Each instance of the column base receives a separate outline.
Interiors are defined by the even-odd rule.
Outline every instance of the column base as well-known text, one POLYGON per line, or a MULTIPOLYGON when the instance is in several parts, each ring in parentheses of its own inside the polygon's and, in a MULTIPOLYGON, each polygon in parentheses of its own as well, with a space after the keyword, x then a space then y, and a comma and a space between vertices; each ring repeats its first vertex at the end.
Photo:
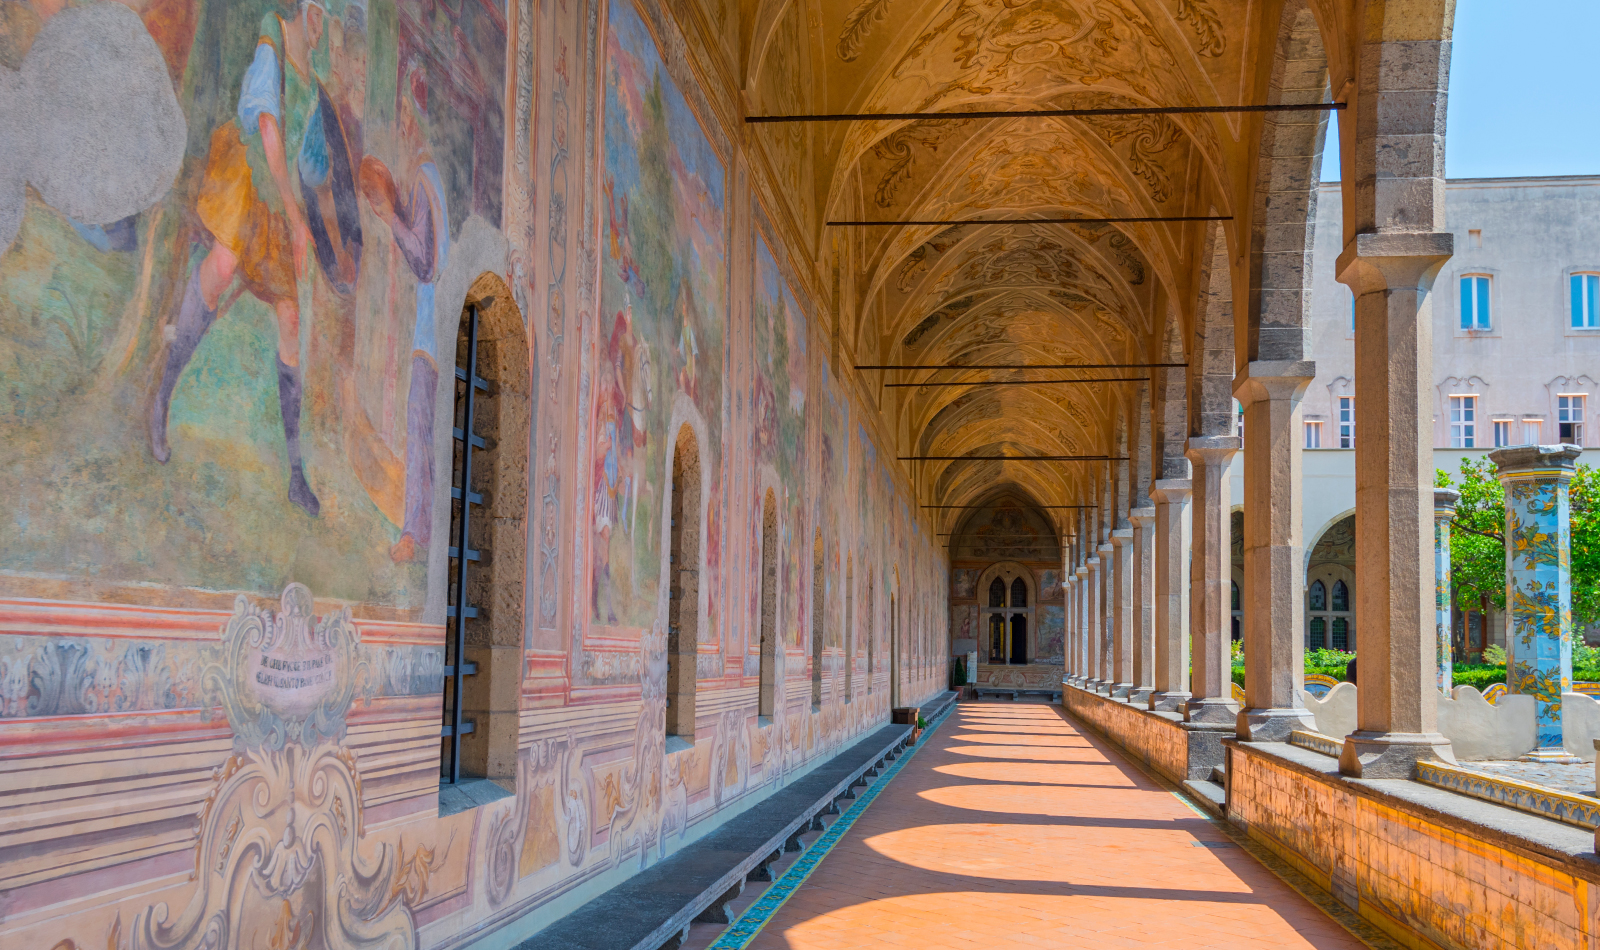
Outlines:
POLYGON ((1127 699, 1129 704, 1142 708, 1148 708, 1149 699, 1155 693, 1152 687, 1138 687, 1129 692, 1127 699))
POLYGON ((1237 737, 1241 741, 1264 742, 1283 742, 1288 740, 1290 732, 1297 730, 1316 732, 1315 718, 1304 708, 1289 707, 1285 708, 1247 708, 1240 711, 1236 717, 1237 737))
POLYGON ((1113 698, 1127 698, 1133 689, 1132 683, 1117 683, 1111 684, 1109 695, 1113 698))
POLYGON ((1177 712, 1188 701, 1192 694, 1185 691, 1170 691, 1164 692, 1156 691, 1151 694, 1148 700, 1148 710, 1155 711, 1177 712))
POLYGON ((1185 722, 1194 723, 1220 724, 1235 725, 1240 711, 1233 702, 1219 698, 1209 698, 1205 699, 1190 699, 1183 708, 1185 722))
POLYGON ((1340 772, 1346 776, 1370 779, 1413 779, 1418 761, 1442 761, 1449 764, 1456 764, 1450 741, 1439 733, 1419 734, 1391 733, 1359 730, 1346 737, 1340 759, 1340 772))
POLYGON ((1582 763, 1582 759, 1567 752, 1563 747, 1541 747, 1519 757, 1519 761, 1548 764, 1575 764, 1582 763))

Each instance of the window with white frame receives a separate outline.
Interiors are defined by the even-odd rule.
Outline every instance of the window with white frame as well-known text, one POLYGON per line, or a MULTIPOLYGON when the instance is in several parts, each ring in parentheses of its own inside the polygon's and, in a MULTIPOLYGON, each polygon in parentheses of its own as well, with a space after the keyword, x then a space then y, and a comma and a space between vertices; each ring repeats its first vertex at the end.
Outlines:
POLYGON ((1475 438, 1477 395, 1453 395, 1449 397, 1450 429, 1451 448, 1475 448, 1475 438))
POLYGON ((1600 273, 1575 273, 1570 276, 1571 320, 1571 328, 1600 328, 1600 273))
POLYGON ((1495 419, 1493 423, 1493 438, 1495 447, 1503 447, 1512 445, 1512 438, 1513 420, 1507 419, 1495 419))
POLYGON ((1536 419, 1524 419, 1522 424, 1523 432, 1523 444, 1534 445, 1540 444, 1541 440, 1542 420, 1536 419))
POLYGON ((1491 278, 1486 275, 1463 275, 1460 280, 1460 329, 1465 330, 1489 330, 1491 326, 1491 307, 1490 300, 1491 278))
POLYGON ((1559 442, 1566 444, 1583 445, 1583 420, 1586 398, 1585 394, 1557 394, 1557 421, 1559 442))
POLYGON ((1322 447, 1322 421, 1306 421, 1304 425, 1305 431, 1305 440, 1304 447, 1308 449, 1317 449, 1322 447))
POLYGON ((1338 448, 1353 448, 1354 437, 1353 396, 1339 396, 1338 401, 1338 448))

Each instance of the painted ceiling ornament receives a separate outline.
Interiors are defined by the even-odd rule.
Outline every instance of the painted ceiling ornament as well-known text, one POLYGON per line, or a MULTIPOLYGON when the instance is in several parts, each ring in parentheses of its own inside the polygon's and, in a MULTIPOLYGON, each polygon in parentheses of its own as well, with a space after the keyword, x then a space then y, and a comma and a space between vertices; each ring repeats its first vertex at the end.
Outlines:
POLYGON ((359 637, 347 607, 317 619, 310 590, 295 582, 284 589, 277 612, 252 606, 242 594, 222 632, 222 660, 204 674, 215 703, 223 707, 234 735, 233 753, 216 771, 198 820, 193 896, 174 917, 164 902, 139 911, 125 930, 118 919, 110 944, 120 950, 226 950, 264 945, 274 950, 320 947, 329 950, 415 950, 418 941, 403 887, 397 887, 398 857, 388 846, 363 843, 361 783, 353 752, 342 745, 349 706, 370 679, 366 663, 357 657, 359 637))
POLYGON ((1226 38, 1219 15, 1207 0, 1177 0, 1174 10, 1174 16, 1180 21, 1188 21, 1192 27, 1198 40, 1197 51, 1202 55, 1210 57, 1220 57, 1226 50, 1226 38))
POLYGON ((862 0, 845 18, 835 50, 843 62, 854 62, 861 54, 866 40, 877 24, 883 20, 894 0, 862 0))

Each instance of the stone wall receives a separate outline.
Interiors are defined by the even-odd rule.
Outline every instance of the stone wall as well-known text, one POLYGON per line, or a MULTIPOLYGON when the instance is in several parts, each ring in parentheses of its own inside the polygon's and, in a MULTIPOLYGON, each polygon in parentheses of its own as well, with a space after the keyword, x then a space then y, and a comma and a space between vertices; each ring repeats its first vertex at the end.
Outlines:
MULTIPOLYGON (((1132 706, 1122 701, 1063 684, 1063 703, 1069 712, 1090 724, 1121 747, 1125 752, 1175 783, 1204 776, 1191 774, 1191 768, 1200 764, 1191 760, 1190 735, 1178 724, 1179 720, 1174 714, 1153 712, 1132 706)), ((1208 774, 1210 764, 1203 768, 1208 774)))
POLYGON ((1405 946, 1419 948, 1580 947, 1595 939, 1600 868, 1593 863, 1593 837, 1587 832, 1405 781, 1359 781, 1338 776, 1336 760, 1287 745, 1230 743, 1228 759, 1228 819, 1405 946))

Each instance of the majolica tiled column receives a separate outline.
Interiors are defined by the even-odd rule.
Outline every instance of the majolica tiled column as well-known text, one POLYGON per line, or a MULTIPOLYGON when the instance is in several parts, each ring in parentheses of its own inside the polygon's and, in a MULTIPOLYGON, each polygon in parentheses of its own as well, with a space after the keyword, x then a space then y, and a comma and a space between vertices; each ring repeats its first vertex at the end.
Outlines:
POLYGON ((1134 614, 1132 580, 1133 528, 1120 528, 1112 531, 1112 574, 1110 588, 1112 595, 1111 613, 1112 647, 1112 683, 1110 694, 1114 697, 1127 697, 1133 689, 1133 618, 1134 614))
POLYGON ((1441 692, 1448 695, 1453 688, 1453 663, 1451 633, 1451 526, 1461 494, 1455 490, 1436 488, 1434 492, 1434 549, 1436 604, 1435 612, 1438 685, 1441 692))
POLYGON ((1153 565, 1155 508, 1134 508, 1129 515, 1134 525, 1132 543, 1132 585, 1131 597, 1133 613, 1132 625, 1132 680, 1134 687, 1129 696, 1130 704, 1146 706, 1150 695, 1154 690, 1154 638, 1153 633, 1154 611, 1153 565))
POLYGON ((1190 479, 1162 479, 1152 483, 1151 494, 1155 501, 1155 534, 1153 560, 1154 592, 1153 691, 1148 701, 1150 710, 1175 711, 1190 698, 1188 671, 1189 667, 1187 589, 1186 569, 1188 553, 1184 538, 1184 524, 1188 521, 1190 479))
POLYGON ((1537 746, 1525 759, 1552 762, 1577 762, 1563 747, 1561 694, 1571 690, 1572 623, 1571 609, 1569 485, 1581 448, 1573 445, 1508 447, 1489 452, 1504 490, 1506 519, 1507 681, 1511 691, 1534 696, 1537 746))
POLYGON ((1185 707, 1185 720, 1191 722, 1236 724, 1238 709, 1232 698, 1230 645, 1231 639, 1231 569, 1229 464, 1241 445, 1237 436, 1191 437, 1186 453, 1192 464, 1194 488, 1192 563, 1190 584, 1191 687, 1192 695, 1185 707))

